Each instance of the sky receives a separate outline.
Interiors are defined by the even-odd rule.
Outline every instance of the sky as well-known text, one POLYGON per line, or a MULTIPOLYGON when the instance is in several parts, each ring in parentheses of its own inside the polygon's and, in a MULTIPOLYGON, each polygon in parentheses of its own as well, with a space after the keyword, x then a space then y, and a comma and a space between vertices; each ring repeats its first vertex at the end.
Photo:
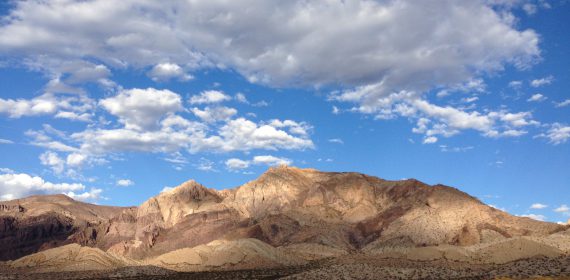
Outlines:
POLYGON ((414 178, 430 184, 444 184, 458 188, 501 210, 517 215, 560 223, 570 219, 570 34, 570 2, 564 1, 528 0, 421 1, 356 1, 352 0, 282 1, 157 1, 54 0, 4 1, 0 5, 0 201, 40 194, 64 193, 76 199, 99 204, 128 206, 140 204, 148 198, 191 179, 213 189, 233 188, 254 179, 271 166, 283 164, 327 171, 355 171, 391 180, 414 178))

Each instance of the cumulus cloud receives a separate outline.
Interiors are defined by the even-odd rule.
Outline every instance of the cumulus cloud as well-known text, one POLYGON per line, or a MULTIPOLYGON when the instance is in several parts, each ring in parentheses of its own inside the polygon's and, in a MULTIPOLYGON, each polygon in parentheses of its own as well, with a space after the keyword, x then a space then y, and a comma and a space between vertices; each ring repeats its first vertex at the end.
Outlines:
MULTIPOLYGON (((220 128, 219 135, 208 139, 202 143, 204 148, 211 146, 217 147, 223 151, 245 151, 255 149, 277 150, 277 149, 300 150, 314 147, 313 141, 303 135, 296 136, 290 134, 271 125, 259 125, 249 120, 241 118, 230 121, 220 128)), ((199 146, 194 148, 200 148, 199 146)))
POLYGON ((81 200, 97 200, 102 191, 93 187, 90 191, 82 192, 86 189, 85 185, 77 183, 54 183, 46 181, 43 178, 23 173, 9 173, 7 174, 0 174, 0 198, 5 199, 14 199, 36 194, 50 194, 63 193, 73 198, 81 200))
POLYGON ((214 90, 207 90, 209 91, 204 91, 199 94, 200 95, 195 95, 190 98, 189 102, 194 105, 197 104, 208 104, 219 103, 231 100, 231 96, 227 95, 220 91, 214 90))
POLYGON ((264 155, 260 156, 255 156, 253 159, 253 163, 257 164, 274 165, 289 165, 293 162, 290 159, 268 155, 264 155))
POLYGON ((335 83, 358 85, 383 82, 387 92, 411 88, 424 89, 429 86, 460 82, 471 78, 474 72, 500 70, 506 62, 523 68, 539 56, 538 35, 532 30, 517 30, 512 16, 507 10, 497 11, 485 1, 378 2, 374 1, 271 1, 262 4, 244 0, 228 3, 223 1, 193 2, 176 1, 161 5, 137 1, 122 1, 111 8, 102 1, 77 2, 73 1, 59 1, 48 4, 42 1, 18 2, 0 30, 0 36, 7 39, 0 44, 0 51, 31 57, 40 50, 46 55, 64 60, 92 57, 115 67, 133 66, 137 67, 154 66, 167 61, 192 68, 231 66, 251 81, 279 85, 287 84, 316 85, 335 83), (422 16, 426 10, 433 11, 430 17, 422 16), (433 18, 446 18, 438 22, 433 18))
POLYGON ((249 167, 250 166, 250 162, 245 160, 243 160, 236 158, 232 158, 225 161, 225 163, 226 167, 231 170, 236 170, 245 169, 249 167))
MULTIPOLYGON (((249 0, 196 2, 174 1, 159 6, 151 2, 126 0, 110 8, 104 1, 62 1, 48 2, 36 0, 16 3, 0 28, 0 36, 7 39, 0 42, 0 52, 21 57, 28 67, 60 77, 68 75, 75 78, 66 82, 96 80, 102 83, 114 69, 136 68, 153 69, 148 73, 153 79, 186 78, 187 71, 215 68, 235 70, 251 82, 279 86, 304 86, 341 85, 349 90, 337 94, 335 101, 356 103, 353 111, 373 115, 380 119, 404 116, 434 118, 435 128, 449 136, 465 129, 475 129, 493 137, 517 135, 499 131, 485 113, 426 103, 425 94, 436 88, 443 96, 458 92, 480 93, 485 90, 483 75, 500 71, 508 64, 524 70, 540 59, 539 36, 532 29, 521 30, 510 8, 524 8, 522 3, 505 5, 502 1, 345 1, 271 1, 260 4, 249 0), (96 65, 86 59, 101 61, 96 65), (430 17, 424 16, 426 10, 430 11, 430 17)), ((190 104, 210 104, 231 100, 230 96, 218 91, 207 91, 190 98, 190 104)), ((155 115, 138 123, 125 112, 111 109, 110 104, 107 109, 130 126, 153 125, 155 115)), ((546 77, 530 84, 543 85, 552 81, 552 77, 546 77)), ((80 113, 60 113, 59 117, 80 118, 80 113)), ((34 112, 54 111, 40 106, 34 112)), ((237 95, 236 100, 243 102, 244 96, 237 95)))
POLYGON ((167 81, 171 79, 175 78, 181 81, 187 81, 193 79, 192 75, 185 73, 184 69, 178 65, 173 63, 161 63, 154 66, 147 74, 154 81, 158 82, 163 81, 167 81))
POLYGON ((530 208, 531 209, 543 209, 548 207, 549 206, 541 203, 535 203, 531 205, 530 208))
POLYGON ((546 133, 542 133, 536 136, 536 137, 541 138, 546 138, 550 141, 549 142, 555 145, 561 144, 567 142, 570 137, 570 126, 567 126, 559 123, 555 123, 550 126, 550 127, 546 133))
POLYGON ((561 102, 555 103, 555 107, 559 108, 569 106, 570 104, 570 99, 567 99, 561 102))
POLYGON ((522 88, 521 87, 523 83, 523 82, 519 80, 517 80, 509 82, 508 86, 511 88, 516 89, 522 88))
POLYGON ((76 193, 72 191, 65 193, 63 194, 65 194, 73 199, 83 201, 96 201, 100 199, 101 197, 102 189, 93 188, 88 191, 87 191, 80 193, 76 193))
POLYGON ((570 213, 570 207, 568 205, 564 204, 554 210, 555 212, 562 213, 570 213))
POLYGON ((93 100, 82 94, 65 94, 45 93, 31 99, 6 99, 0 98, 0 114, 5 114, 12 118, 19 118, 27 116, 53 115, 57 118, 84 121, 88 121, 92 115, 90 112, 95 108, 93 100))
POLYGON ((251 164, 258 165, 265 165, 269 166, 280 165, 290 165, 293 161, 289 159, 281 157, 277 157, 270 155, 262 155, 258 156, 254 156, 251 160, 244 160, 236 158, 231 158, 225 161, 225 165, 228 170, 235 171, 249 168, 251 164))
POLYGON ((546 216, 537 214, 527 214, 525 215, 521 215, 521 217, 525 217, 540 221, 544 221, 548 218, 546 216))
POLYGON ((274 127, 277 128, 287 128, 290 133, 299 135, 304 136, 308 136, 309 132, 312 128, 310 125, 304 122, 299 122, 301 123, 291 120, 285 120, 283 121, 275 119, 268 122, 269 125, 274 127))
POLYGON ((173 153, 183 150, 193 153, 206 151, 219 153, 237 151, 249 151, 257 149, 266 150, 276 150, 280 149, 293 150, 302 150, 315 147, 313 143, 306 132, 292 125, 285 126, 289 131, 280 129, 268 124, 259 124, 244 118, 228 120, 214 130, 203 123, 193 122, 179 116, 170 116, 162 121, 159 129, 144 131, 136 129, 121 128, 113 129, 88 129, 71 135, 73 142, 78 142, 81 146, 72 151, 79 150, 86 154, 101 155, 117 152, 138 152, 173 153))
POLYGON ((87 156, 79 153, 72 153, 68 155, 66 159, 66 164, 73 167, 77 167, 83 165, 87 159, 87 156))
POLYGON ((534 94, 528 99, 526 100, 529 102, 541 102, 546 100, 547 98, 547 97, 539 93, 535 94, 534 94))
POLYGON ((246 97, 243 93, 237 93, 234 98, 237 101, 241 103, 248 104, 249 104, 249 102, 246 97))
POLYGON ((128 179, 119 179, 118 181, 117 179, 116 185, 119 186, 125 187, 129 186, 134 185, 134 182, 132 180, 128 179))
POLYGON ((40 155, 40 160, 42 165, 48 166, 57 174, 63 173, 64 169, 65 162, 63 159, 59 157, 57 153, 49 151, 45 152, 40 155))
POLYGON ((535 87, 540 87, 546 85, 548 85, 552 83, 554 79, 553 76, 548 76, 548 77, 537 79, 532 80, 530 83, 531 86, 537 88, 535 87))
POLYGON ((138 130, 147 129, 152 129, 157 127, 159 122, 166 114, 175 112, 181 109, 181 99, 179 95, 169 90, 160 90, 152 88, 142 89, 134 89, 124 90, 120 92, 115 96, 108 98, 99 101, 99 104, 110 113, 118 117, 120 122, 124 123, 126 128, 138 130))
POLYGON ((430 136, 425 138, 424 137, 423 143, 426 144, 432 144, 437 142, 438 140, 438 138, 434 136, 430 136))
POLYGON ((208 123, 212 123, 220 121, 226 121, 230 119, 238 113, 236 109, 223 106, 216 106, 214 107, 205 107, 203 110, 198 108, 191 108, 191 112, 203 121, 208 123))

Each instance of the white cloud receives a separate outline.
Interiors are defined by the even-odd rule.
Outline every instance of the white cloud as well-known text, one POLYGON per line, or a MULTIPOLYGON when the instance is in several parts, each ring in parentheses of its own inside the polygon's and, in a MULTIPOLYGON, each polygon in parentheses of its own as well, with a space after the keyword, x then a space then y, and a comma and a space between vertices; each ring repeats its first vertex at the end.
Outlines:
POLYGON ((163 159, 166 161, 172 163, 178 166, 182 166, 187 164, 188 162, 188 160, 179 152, 175 152, 170 155, 167 157, 163 159))
POLYGON ((113 68, 155 66, 166 61, 190 69, 209 67, 234 68, 250 81, 277 85, 290 84, 307 85, 340 84, 355 86, 382 82, 384 86, 383 94, 403 90, 423 90, 436 85, 451 85, 469 80, 478 73, 501 70, 507 62, 523 69, 539 57, 538 36, 533 30, 516 30, 516 17, 507 9, 496 10, 488 1, 384 1, 296 1, 256 3, 248 0, 228 2, 221 1, 195 2, 177 1, 157 5, 151 2, 127 0, 111 7, 101 0, 87 2, 61 1, 46 3, 42 1, 17 2, 0 29, 0 37, 7 38, 0 43, 0 51, 28 58, 30 64, 57 73, 75 72, 77 67, 66 69, 60 66, 63 61, 81 61, 85 58, 101 61, 113 68), (35 56, 39 51, 56 63, 32 63, 42 58, 35 56), (426 10, 432 11, 429 17, 423 16, 426 10), (446 18, 435 22, 433 18, 446 18))
POLYGON ((169 90, 158 90, 153 88, 139 89, 121 90, 116 96, 101 100, 99 104, 110 113, 118 117, 120 122, 124 123, 126 128, 135 130, 152 129, 158 127, 158 123, 166 114, 175 112, 181 109, 181 99, 179 95, 169 90))
POLYGON ((509 137, 518 137, 527 134, 528 132, 524 130, 509 129, 504 131, 498 135, 496 136, 509 137))
MULTIPOLYGON (((49 3, 42 1, 17 2, 0 29, 0 51, 22 59, 31 69, 74 78, 52 84, 53 88, 83 81, 103 81, 116 69, 151 69, 171 77, 181 69, 231 68, 251 81, 276 86, 285 85, 318 86, 332 84, 345 86, 348 90, 339 94, 334 100, 357 103, 355 111, 385 118, 400 116, 432 120, 422 131, 427 138, 448 137, 469 128, 491 137, 523 135, 526 131, 514 128, 532 124, 531 115, 521 115, 518 121, 511 121, 505 112, 480 112, 432 104, 424 100, 424 94, 433 88, 474 93, 485 91, 484 83, 478 76, 502 70, 507 63, 520 68, 528 67, 539 58, 538 36, 533 30, 518 30, 514 16, 507 10, 498 11, 483 1, 385 2, 363 1, 298 1, 253 3, 246 1, 170 2, 163 5, 127 0, 111 7, 106 2, 97 1, 60 1, 49 3), (430 17, 422 16, 426 9, 434 12, 430 17), (100 62, 105 65, 96 65, 83 59, 100 62), (443 17, 446 21, 433 21, 443 17)), ((172 153, 184 149, 194 152, 207 150, 215 152, 312 148, 314 144, 307 135, 310 129, 300 124, 283 126, 269 123, 257 123, 241 118, 229 120, 218 129, 186 120, 173 114, 182 109, 179 95, 166 90, 148 89, 119 90, 116 96, 101 100, 100 104, 126 126, 118 129, 90 126, 86 131, 74 134, 71 142, 46 139, 35 144, 55 150, 82 154, 139 151, 172 153)), ((56 96, 47 94, 40 100, 1 100, 10 104, 0 104, 0 111, 14 117, 32 114, 49 114, 72 119, 88 118, 89 109, 73 111, 52 101, 56 96), (4 109, 21 106, 22 110, 4 109)), ((210 90, 190 98, 190 104, 213 104, 233 99, 222 92, 210 90)))
POLYGON ((269 103, 263 100, 252 104, 251 105, 251 106, 256 107, 265 107, 269 106, 269 103))
POLYGON ((561 144, 567 142, 570 137, 570 126, 566 126, 562 124, 558 123, 553 123, 547 132, 538 135, 535 137, 548 138, 549 142, 555 145, 561 144))
POLYGON ((154 81, 158 82, 163 81, 167 81, 173 78, 175 78, 181 81, 187 81, 193 79, 192 75, 185 73, 184 69, 183 69, 178 65, 174 63, 161 63, 154 66, 151 71, 147 73, 150 78, 154 81))
POLYGON ((116 185, 119 186, 125 187, 134 185, 134 182, 132 180, 128 179, 119 179, 121 180, 117 180, 116 185))
POLYGON ((535 4, 529 3, 525 3, 523 6, 523 10, 529 15, 533 15, 537 12, 537 8, 538 8, 535 4))
POLYGON ((73 199, 83 201, 95 201, 100 199, 101 197, 102 189, 94 188, 93 188, 89 191, 88 191, 81 193, 76 193, 72 191, 65 193, 65 194, 73 199))
MULTIPOLYGON (((108 78, 113 70, 129 68, 152 69, 148 75, 156 79, 188 78, 186 71, 214 68, 235 70, 252 82, 280 86, 304 86, 341 85, 349 89, 333 100, 357 103, 355 111, 374 115, 380 119, 399 117, 428 117, 434 119, 431 138, 439 134, 448 137, 466 129, 474 129, 493 137, 517 135, 500 131, 494 125, 500 126, 485 113, 432 104, 423 99, 425 94, 434 88, 448 94, 455 91, 478 93, 486 90, 481 76, 503 70, 508 63, 522 70, 540 59, 539 36, 532 29, 520 30, 515 16, 510 9, 524 6, 499 4, 495 1, 384 1, 298 1, 253 3, 248 0, 228 2, 211 0, 206 3, 177 1, 159 5, 150 2, 126 0, 111 8, 102 0, 84 2, 64 1, 51 2, 35 1, 17 2, 0 29, 0 51, 22 59, 30 69, 47 72, 54 77, 70 77, 53 84, 53 88, 84 81, 97 81, 102 84, 109 84, 108 78), (433 12, 429 17, 423 16, 426 9, 433 12), (433 18, 446 18, 435 22, 433 18)), ((119 100, 122 93, 101 104, 130 129, 155 127, 161 117, 180 108, 175 104, 166 110, 161 102, 154 108, 138 109, 135 100, 119 100), (113 106, 133 101, 134 106, 113 106)), ((90 118, 85 112, 60 110, 47 98, 36 104, 30 100, 2 100, 14 104, 0 105, 0 111, 14 117, 29 114, 55 114, 59 117, 80 120, 90 118)), ((211 90, 190 98, 190 104, 218 103, 232 99, 222 92, 211 90)), ((552 76, 532 81, 531 85, 542 85, 552 82, 552 76)), ((268 103, 254 103, 259 107, 268 103)), ((67 86, 66 91, 75 90, 67 86)))
POLYGON ((70 196, 72 195, 81 200, 96 200, 101 191, 97 189, 91 189, 91 195, 79 194, 74 193, 78 191, 82 191, 87 187, 82 184, 76 183, 54 183, 48 182, 41 178, 41 177, 29 175, 24 173, 15 174, 0 174, 0 197, 14 199, 36 194, 47 194, 64 193, 70 196))
MULTIPOLYGON (((142 131, 123 128, 115 129, 90 129, 70 135, 73 141, 81 143, 80 150, 84 153, 101 155, 116 152, 131 152, 129 151, 172 153, 184 149, 192 153, 204 151, 210 151, 219 153, 235 151, 248 151, 257 149, 270 150, 286 149, 291 150, 301 150, 314 147, 313 143, 307 135, 298 135, 264 124, 257 124, 249 120, 242 118, 228 121, 211 133, 210 129, 203 124, 188 121, 182 118, 164 119, 161 130, 142 131)), ((294 131, 298 134, 302 131, 294 131)))
POLYGON ((14 142, 10 140, 6 139, 1 139, 0 137, 0 144, 13 144, 14 142))
POLYGON ((555 103, 555 107, 559 108, 569 106, 570 104, 570 99, 567 99, 561 102, 555 103))
POLYGON ((425 134, 428 137, 439 135, 446 137, 452 136, 463 130, 470 129, 480 131, 485 137, 516 137, 524 134, 527 132, 516 128, 534 125, 534 126, 541 124, 532 119, 532 114, 529 112, 510 113, 505 111, 491 111, 484 114, 476 111, 469 112, 448 106, 444 107, 435 105, 423 100, 414 100, 406 111, 409 112, 406 117, 413 117, 417 118, 417 126, 411 130, 415 133, 425 134))
POLYGON ((223 106, 217 106, 213 107, 206 107, 202 110, 198 108, 191 108, 191 112, 203 121, 208 123, 212 123, 220 121, 227 121, 237 114, 237 110, 236 109, 223 106))
POLYGON ((535 94, 534 94, 528 99, 526 100, 529 102, 541 102, 546 100, 547 98, 547 97, 539 93, 535 94))
POLYGON ((249 104, 249 102, 246 97, 243 93, 237 93, 234 98, 237 101, 241 103, 248 104, 249 104))
POLYGON ((521 215, 521 217, 525 217, 540 221, 545 221, 547 219, 546 216, 537 214, 527 214, 525 215, 521 215))
POLYGON ((570 207, 569 207, 565 204, 562 205, 554 210, 555 212, 562 213, 570 213, 570 207))
POLYGON ((206 104, 219 103, 231 100, 231 96, 227 95, 220 91, 214 90, 207 90, 209 91, 204 91, 199 94, 200 95, 195 95, 190 98, 189 102, 194 105, 197 104, 206 104))
POLYGON ((309 132, 312 128, 310 125, 304 122, 299 123, 291 120, 285 120, 283 121, 275 119, 271 120, 268 124, 276 128, 287 128, 289 132, 289 133, 304 136, 308 136, 309 132))
POLYGON ((474 147, 473 146, 457 147, 450 147, 446 145, 440 145, 440 150, 443 152, 465 152, 474 149, 474 147))
POLYGON ((249 167, 250 163, 251 162, 243 160, 236 158, 233 158, 226 160, 225 164, 228 169, 231 170, 236 170, 245 169, 249 167))
POLYGON ((58 118, 64 118, 74 120, 88 121, 92 115, 88 113, 94 109, 94 101, 82 94, 57 94, 48 92, 31 99, 4 99, 0 98, 0 114, 6 114, 11 118, 20 118, 26 116, 55 115, 58 118))
POLYGON ((239 118, 230 121, 220 128, 219 132, 219 136, 212 137, 195 146, 191 150, 195 151, 207 148, 219 149, 222 151, 245 151, 255 149, 275 150, 280 149, 297 150, 301 150, 314 147, 313 142, 304 135, 296 136, 289 134, 270 125, 259 125, 243 118, 239 118))
POLYGON ((344 141, 342 139, 338 138, 331 138, 333 139, 328 139, 328 142, 333 143, 340 144, 344 144, 344 141))
MULTIPOLYGON (((29 144, 40 147, 43 147, 53 151, 64 152, 75 152, 79 150, 74 147, 68 145, 58 140, 54 140, 51 135, 53 131, 46 130, 46 126, 44 126, 44 129, 39 131, 29 130, 25 132, 25 135, 32 138, 29 144)), ((53 136, 60 138, 61 141, 61 135, 57 133, 53 136)))
POLYGON ((14 170, 13 170, 9 168, 0 168, 0 173, 15 173, 14 170))
POLYGON ((340 114, 340 110, 337 106, 333 106, 332 109, 332 113, 336 115, 340 114))
POLYGON ((552 83, 554 79, 553 76, 549 76, 544 78, 532 80, 530 83, 531 86, 537 88, 535 87, 540 87, 544 85, 548 85, 552 83))
POLYGON ((42 165, 48 166, 57 174, 63 173, 65 165, 65 161, 62 158, 61 159, 57 153, 49 151, 45 152, 40 155, 40 160, 42 165))
POLYGON ((461 101, 463 103, 472 103, 480 99, 478 98, 480 97, 474 96, 470 97, 462 98, 461 101))
POLYGON ((159 192, 162 193, 163 193, 171 191, 175 188, 174 187, 170 187, 166 186, 159 192))
POLYGON ((428 136, 430 137, 426 137, 423 141, 424 144, 432 144, 437 142, 438 140, 438 138, 434 136, 428 136))
POLYGON ((290 165, 293 161, 289 159, 282 157, 277 157, 270 155, 261 155, 259 156, 255 156, 250 160, 244 160, 236 158, 231 158, 226 160, 225 164, 227 169, 231 171, 235 171, 249 168, 252 164, 259 165, 266 165, 270 166, 279 165, 290 165))
POLYGON ((532 114, 529 112, 509 113, 500 111, 502 112, 493 112, 488 115, 492 117, 497 118, 507 124, 507 125, 517 127, 521 127, 533 125, 539 125, 540 123, 536 121, 532 120, 532 114))
POLYGON ((549 206, 541 203, 535 203, 531 205, 530 208, 531 209, 543 209, 548 207, 549 206))
POLYGON ((73 167, 77 167, 80 166, 86 162, 87 156, 79 153, 72 153, 68 155, 66 159, 66 164, 73 167))
POLYGON ((215 166, 214 162, 208 159, 202 157, 198 162, 194 164, 194 167, 199 170, 203 171, 212 172, 218 172, 218 171, 215 167, 215 166))
POLYGON ((255 156, 252 161, 252 162, 256 164, 275 165, 289 165, 293 162, 290 159, 268 155, 264 155, 260 156, 255 156))
POLYGON ((519 80, 517 80, 509 82, 508 86, 511 88, 515 89, 519 89, 522 86, 523 82, 519 80))

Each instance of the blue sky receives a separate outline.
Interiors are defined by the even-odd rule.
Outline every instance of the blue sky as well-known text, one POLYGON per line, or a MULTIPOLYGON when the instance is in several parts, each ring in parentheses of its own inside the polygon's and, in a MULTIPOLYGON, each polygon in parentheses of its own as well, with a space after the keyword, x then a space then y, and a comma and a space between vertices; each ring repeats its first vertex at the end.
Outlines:
POLYGON ((257 177, 270 166, 283 163, 329 171, 356 171, 388 179, 415 178, 430 184, 451 185, 513 214, 553 221, 566 221, 570 216, 570 142, 569 43, 570 5, 567 1, 498 0, 490 1, 340 1, 288 2, 216 1, 172 1, 167 4, 150 1, 86 1, 56 0, 50 1, 2 2, 0 11, 0 198, 11 199, 36 194, 65 193, 79 200, 112 205, 136 205, 165 189, 192 178, 211 188, 222 189, 238 186, 257 177))

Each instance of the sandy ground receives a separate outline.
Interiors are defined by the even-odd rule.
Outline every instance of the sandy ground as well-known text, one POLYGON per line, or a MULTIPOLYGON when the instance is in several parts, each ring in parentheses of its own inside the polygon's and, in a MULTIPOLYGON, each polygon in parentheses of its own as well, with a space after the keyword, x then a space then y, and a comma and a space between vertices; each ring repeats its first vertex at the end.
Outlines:
POLYGON ((56 279, 60 280, 69 279, 320 279, 462 279, 570 279, 570 256, 553 258, 541 257, 522 260, 500 265, 481 264, 477 265, 454 261, 414 261, 398 259, 377 259, 362 255, 352 255, 347 257, 317 261, 305 266, 295 266, 276 269, 214 271, 204 272, 176 272, 156 267, 139 267, 123 268, 111 271, 95 271, 48 273, 27 274, 25 270, 15 270, 9 271, 0 267, 0 280, 9 279, 56 279))

